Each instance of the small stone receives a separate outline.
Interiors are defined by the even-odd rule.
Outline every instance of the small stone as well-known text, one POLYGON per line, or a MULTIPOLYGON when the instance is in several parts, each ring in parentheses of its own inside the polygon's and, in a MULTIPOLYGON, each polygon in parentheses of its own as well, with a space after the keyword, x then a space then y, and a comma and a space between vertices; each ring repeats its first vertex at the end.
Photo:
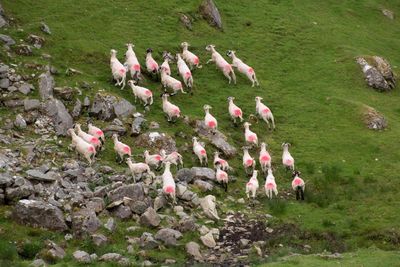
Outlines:
POLYGON ((24 44, 22 44, 15 47, 15 52, 19 55, 27 56, 31 56, 33 53, 31 46, 24 44))
POLYGON ((104 227, 110 231, 113 232, 116 228, 116 224, 113 218, 109 218, 106 224, 104 224, 104 227))
POLYGON ((149 207, 146 211, 146 212, 141 215, 140 220, 139 219, 140 224, 147 226, 156 227, 160 224, 161 220, 160 217, 153 208, 149 207))
POLYGON ((150 121, 149 128, 150 129, 159 129, 160 127, 159 123, 158 123, 154 121, 152 121, 151 123, 150 121))
POLYGON ((200 245, 195 242, 190 242, 185 245, 186 251, 188 254, 196 260, 199 261, 203 260, 203 257, 200 252, 200 245))
POLYGON ((17 129, 25 129, 27 126, 25 119, 23 118, 21 114, 18 114, 15 119, 14 124, 17 129))
POLYGON ((93 243, 97 246, 102 246, 106 244, 107 244, 108 239, 107 238, 107 237, 101 234, 94 234, 91 236, 93 243))
POLYGON ((394 18, 394 13, 391 11, 387 9, 383 9, 382 11, 383 15, 390 19, 391 20, 395 19, 394 18))
POLYGON ((51 31, 48 25, 43 22, 41 22, 41 26, 40 27, 41 31, 47 34, 51 35, 51 31))
POLYGON ((10 46, 14 45, 17 43, 9 36, 4 34, 0 34, 0 41, 2 41, 5 45, 10 46))
POLYGON ((81 263, 89 263, 91 262, 91 258, 89 254, 87 252, 78 250, 73 253, 73 256, 75 260, 81 263))
POLYGON ((24 102, 24 109, 25 111, 29 111, 33 110, 41 108, 40 107, 40 101, 36 99, 25 99, 24 102))
POLYGON ((155 239, 158 240, 163 241, 164 244, 168 246, 176 246, 177 244, 177 239, 180 239, 182 236, 182 234, 178 231, 168 228, 164 228, 160 230, 159 230, 155 236, 155 239))
POLYGON ((27 84, 25 83, 21 85, 18 89, 18 91, 25 95, 29 94, 31 91, 33 87, 31 84, 27 84))
POLYGON ((48 266, 44 260, 42 259, 36 259, 28 266, 31 267, 46 267, 48 266))
POLYGON ((210 248, 214 248, 216 245, 216 243, 213 236, 211 232, 209 232, 209 233, 205 235, 200 237, 201 240, 204 245, 210 248))
POLYGON ((0 80, 0 88, 5 89, 7 89, 10 85, 10 80, 8 78, 4 78, 0 80))

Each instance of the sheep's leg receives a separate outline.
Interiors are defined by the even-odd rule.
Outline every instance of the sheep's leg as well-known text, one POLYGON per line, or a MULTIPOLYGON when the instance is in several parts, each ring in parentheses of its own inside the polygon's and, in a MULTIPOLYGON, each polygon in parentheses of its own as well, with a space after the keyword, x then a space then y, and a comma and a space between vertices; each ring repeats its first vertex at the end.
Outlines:
POLYGON ((234 84, 236 84, 236 76, 233 70, 230 72, 230 73, 232 77, 234 84))
POLYGON ((230 73, 223 72, 224 76, 228 78, 228 83, 231 84, 231 80, 232 80, 229 74, 230 73))
POLYGON ((270 118, 272 123, 272 128, 275 129, 275 125, 274 118, 272 117, 270 118))
POLYGON ((296 188, 296 200, 299 200, 300 196, 299 188, 296 188))
POLYGON ((205 63, 208 64, 211 62, 214 62, 212 58, 210 59, 205 63))
POLYGON ((254 72, 253 77, 253 78, 257 86, 261 86, 260 85, 256 77, 256 75, 254 72))
POLYGON ((302 188, 300 191, 301 196, 301 200, 304 200, 304 191, 302 188))
POLYGON ((224 183, 225 188, 225 192, 229 191, 228 190, 228 183, 224 183))
POLYGON ((122 79, 121 84, 122 82, 122 86, 121 90, 123 90, 126 84, 125 82, 126 78, 126 77, 125 75, 122 79))

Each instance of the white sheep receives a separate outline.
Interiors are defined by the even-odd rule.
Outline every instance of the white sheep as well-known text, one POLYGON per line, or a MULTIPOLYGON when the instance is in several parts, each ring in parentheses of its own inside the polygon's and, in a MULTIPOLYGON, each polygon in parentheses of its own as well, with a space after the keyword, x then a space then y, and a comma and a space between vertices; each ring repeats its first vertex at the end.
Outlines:
POLYGON ((275 129, 275 126, 274 117, 270 109, 260 101, 264 98, 257 96, 255 97, 256 105, 256 113, 267 123, 269 128, 271 128, 270 122, 271 120, 272 125, 272 129, 275 129))
POLYGON ((292 187, 293 189, 296 193, 296 200, 300 200, 298 199, 304 200, 305 183, 304 181, 300 176, 301 173, 297 171, 294 171, 292 176, 293 178, 292 183, 292 187))
POLYGON ((127 145, 123 143, 118 140, 118 136, 117 134, 113 134, 112 138, 114 143, 114 149, 117 154, 117 162, 119 158, 120 163, 122 162, 125 156, 131 157, 131 148, 127 145))
POLYGON ((241 109, 235 104, 234 104, 233 100, 236 99, 233 97, 229 97, 227 98, 228 102, 228 107, 229 113, 234 122, 235 123, 236 123, 236 119, 239 118, 241 123, 243 120, 243 114, 241 109))
POLYGON ((176 55, 177 59, 177 65, 178 71, 184 82, 186 86, 186 87, 191 88, 193 87, 193 79, 192 74, 189 68, 185 62, 182 58, 180 54, 178 54, 176 55))
POLYGON ((176 202, 176 187, 174 179, 170 170, 170 162, 165 162, 165 167, 164 171, 162 175, 163 186, 162 189, 164 194, 172 198, 173 203, 175 204, 176 202))
POLYGON ((133 177, 135 184, 136 182, 136 178, 139 174, 140 176, 143 175, 145 173, 149 174, 151 176, 152 180, 154 179, 155 175, 150 169, 149 165, 145 163, 133 163, 131 159, 132 158, 127 158, 126 162, 130 170, 133 177))
POLYGON ((103 131, 99 128, 95 126, 91 123, 88 123, 88 132, 89 134, 94 136, 100 139, 103 144, 105 143, 105 136, 103 131))
POLYGON ((96 150, 101 147, 101 143, 99 139, 96 137, 85 132, 81 129, 81 125, 78 123, 76 123, 75 126, 75 131, 76 131, 78 136, 82 138, 82 139, 88 143, 92 144, 95 148, 96 150))
POLYGON ((165 90, 168 88, 172 89, 174 92, 170 95, 174 95, 179 91, 180 91, 184 94, 186 94, 187 93, 183 90, 183 86, 181 82, 168 74, 167 73, 166 68, 165 70, 162 66, 161 71, 161 82, 165 90))
POLYGON ((163 111, 167 116, 168 121, 170 122, 175 118, 179 118, 180 116, 180 111, 179 107, 171 103, 168 99, 169 94, 163 94, 162 97, 162 105, 163 111))
POLYGON ((279 195, 278 194, 277 186, 275 180, 275 178, 272 172, 272 169, 270 168, 268 168, 268 174, 266 178, 265 186, 265 190, 266 194, 269 199, 272 199, 273 195, 274 192, 275 196, 279 195))
POLYGON ((201 165, 203 165, 203 159, 204 161, 206 166, 208 163, 207 154, 205 149, 198 141, 196 137, 194 137, 192 138, 193 144, 193 150, 194 154, 198 157, 199 160, 201 165))
POLYGON ((252 176, 248 182, 247 181, 246 188, 246 192, 247 198, 250 198, 250 192, 252 198, 255 199, 257 191, 259 187, 259 183, 257 177, 258 171, 256 170, 254 170, 252 176))
POLYGON ((191 70, 195 66, 198 68, 202 68, 201 64, 200 66, 199 58, 194 54, 188 50, 189 45, 190 46, 187 42, 183 42, 182 44, 181 42, 182 52, 182 57, 189 65, 191 70))
POLYGON ((263 142, 262 141, 261 146, 259 158, 259 162, 261 166, 262 171, 265 173, 267 170, 267 168, 271 168, 271 162, 272 160, 270 155, 266 148, 267 146, 267 144, 263 142))
POLYGON ((166 154, 166 152, 163 148, 160 152, 160 154, 162 157, 163 163, 167 163, 168 162, 177 166, 177 167, 182 166, 183 168, 183 158, 181 154, 175 151, 169 154, 166 154))
POLYGON ((144 104, 144 106, 151 105, 153 104, 153 95, 152 91, 146 88, 139 86, 135 85, 134 81, 133 80, 129 80, 128 83, 131 88, 133 93, 135 97, 135 101, 136 103, 138 97, 144 104))
POLYGON ((282 162, 285 167, 294 170, 294 159, 291 155, 289 151, 289 148, 290 144, 288 143, 283 143, 282 146, 283 147, 282 162))
POLYGON ((258 139, 257 134, 251 131, 249 127, 252 125, 246 121, 243 126, 244 126, 245 130, 245 132, 244 134, 246 143, 253 145, 259 146, 258 145, 258 139))
POLYGON ((229 177, 227 173, 221 169, 221 165, 219 164, 217 164, 216 174, 216 178, 217 182, 218 182, 222 185, 225 190, 226 193, 228 188, 228 183, 229 177))
POLYGON ((230 166, 229 168, 229 163, 225 160, 219 157, 219 152, 217 151, 215 152, 214 153, 214 158, 213 165, 214 163, 214 168, 216 168, 217 164, 221 166, 221 169, 225 171, 229 170, 230 166))
POLYGON ((243 165, 246 172, 246 174, 251 167, 253 171, 254 170, 256 165, 256 162, 253 157, 251 157, 248 151, 248 149, 247 147, 243 147, 243 165))
POLYGON ((216 118, 212 115, 210 114, 209 110, 213 108, 212 107, 208 105, 204 105, 203 108, 205 112, 204 122, 206 127, 207 128, 211 130, 211 131, 215 131, 217 128, 218 124, 216 118))
POLYGON ((128 71, 130 71, 131 77, 133 79, 138 80, 140 79, 141 71, 141 67, 139 62, 134 51, 133 50, 134 45, 130 43, 128 43, 127 46, 127 50, 125 56, 125 64, 128 68, 128 71))
POLYGON ((162 71, 163 69, 167 75, 171 75, 171 71, 169 63, 173 58, 171 54, 169 52, 165 51, 163 53, 163 57, 164 61, 163 62, 160 66, 160 70, 162 71))
POLYGON ((259 83, 256 77, 256 75, 254 69, 246 64, 240 59, 236 57, 235 52, 235 51, 230 50, 227 52, 227 56, 231 58, 232 58, 232 66, 237 68, 239 72, 245 74, 252 83, 252 87, 254 87, 255 83, 258 87, 259 85, 259 83))
POLYGON ((82 137, 77 136, 74 130, 75 129, 70 129, 66 132, 71 136, 72 140, 71 147, 75 148, 76 152, 83 156, 89 162, 90 166, 94 160, 94 158, 96 154, 96 150, 94 146, 89 143, 88 143, 81 138, 82 137))
POLYGON ((236 77, 233 69, 231 65, 215 50, 215 45, 207 45, 206 48, 207 51, 211 52, 211 59, 208 60, 206 64, 208 64, 211 62, 215 62, 216 65, 223 73, 228 79, 230 84, 233 79, 234 84, 236 84, 236 77))
POLYGON ((159 154, 150 154, 148 150, 145 150, 144 153, 145 163, 158 169, 160 168, 161 164, 163 161, 163 157, 159 154))
POLYGON ((112 49, 111 50, 110 65, 112 73, 113 79, 117 81, 116 82, 115 85, 122 86, 121 90, 122 89, 125 87, 126 75, 127 70, 125 66, 120 62, 116 56, 117 52, 116 50, 112 49))
POLYGON ((159 66, 157 62, 156 62, 152 56, 153 49, 149 48, 146 50, 146 66, 148 73, 153 74, 157 74, 159 70, 159 66))

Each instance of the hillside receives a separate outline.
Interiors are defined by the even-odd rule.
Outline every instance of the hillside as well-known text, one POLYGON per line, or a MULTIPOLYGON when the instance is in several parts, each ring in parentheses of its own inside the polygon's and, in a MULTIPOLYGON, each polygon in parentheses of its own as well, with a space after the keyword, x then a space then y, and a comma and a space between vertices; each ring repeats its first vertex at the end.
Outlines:
MULTIPOLYGON (((230 266, 239 264, 260 265, 273 262, 272 266, 332 266, 338 262, 345 266, 394 266, 399 263, 400 223, 399 207, 400 165, 399 87, 389 92, 379 92, 367 86, 356 57, 378 55, 388 60, 397 76, 400 59, 400 2, 391 0, 345 1, 262 1, 216 0, 223 24, 223 31, 212 27, 198 15, 198 7, 202 1, 154 1, 99 0, 73 1, 29 0, 5 0, 1 2, 9 25, 0 29, 0 33, 12 37, 17 45, 0 48, 0 60, 28 80, 35 88, 27 95, 3 87, 1 101, 0 160, 2 172, 26 181, 27 170, 43 167, 55 173, 61 179, 54 183, 43 182, 44 191, 37 184, 31 193, 7 200, 6 182, 1 182, 0 231, 0 263, 27 266, 36 258, 42 258, 57 266, 78 266, 72 255, 78 249, 92 254, 119 253, 133 265, 139 265, 146 261, 159 265, 225 264, 230 266), (70 136, 56 136, 53 131, 40 132, 35 125, 38 119, 47 124, 41 111, 27 111, 23 105, 7 106, 8 100, 40 99, 38 79, 48 64, 59 71, 53 74, 56 87, 61 87, 64 105, 72 112, 77 98, 83 103, 86 96, 93 102, 97 92, 128 100, 147 121, 147 128, 141 131, 167 133, 176 143, 176 147, 183 156, 185 169, 200 165, 191 147, 192 136, 197 136, 193 122, 204 118, 203 105, 208 104, 214 108, 210 111, 218 120, 218 128, 239 152, 228 161, 233 169, 227 194, 215 181, 211 191, 205 192, 190 182, 187 188, 200 197, 216 195, 218 215, 222 218, 214 223, 206 217, 199 206, 178 198, 178 203, 197 226, 183 232, 175 247, 161 243, 153 248, 142 248, 138 239, 145 231, 153 234, 165 227, 181 230, 181 219, 170 204, 156 212, 162 217, 159 227, 148 227, 140 223, 140 214, 133 214, 125 220, 115 218, 116 230, 110 231, 101 225, 95 234, 103 234, 108 240, 105 245, 96 246, 90 235, 65 241, 65 234, 74 234, 72 221, 67 218, 84 209, 94 192, 103 186, 109 191, 101 200, 106 205, 111 204, 110 193, 120 181, 128 185, 132 183, 126 164, 116 164, 112 140, 108 136, 105 147, 90 168, 85 161, 77 160, 74 152, 68 150, 70 136), (137 56, 144 70, 146 48, 152 47, 156 62, 162 63, 162 51, 179 52, 182 41, 190 42, 190 51, 199 56, 203 67, 193 71, 194 82, 193 95, 179 93, 170 99, 187 118, 169 124, 162 111, 160 83, 145 75, 141 84, 154 92, 154 103, 148 110, 135 101, 129 85, 122 91, 111 82, 109 60, 110 49, 117 50, 119 59, 123 62, 127 42, 132 42, 137 56), (232 123, 229 116, 227 99, 234 95, 236 104, 242 108, 245 121, 249 120, 260 141, 268 144, 279 193, 277 198, 268 201, 263 190, 265 175, 259 175, 260 188, 256 201, 248 201, 244 192, 248 178, 242 166, 243 127, 232 123), (65 180, 75 185, 78 193, 63 203, 55 197, 67 221, 65 231, 49 231, 15 223, 10 214, 19 198, 41 199, 48 201, 48 194, 65 180), (211 55, 204 48, 211 43, 229 61, 225 51, 232 50, 256 71, 260 87, 252 87, 247 78, 236 71, 237 85, 230 85, 214 64, 205 64, 211 55), (292 176, 281 164, 283 142, 288 142, 298 170, 306 183, 305 202, 296 201, 291 185, 292 176), (199 229, 202 225, 220 230, 218 241, 223 245, 223 236, 230 236, 232 244, 230 250, 208 248, 201 243, 199 229), (277 129, 270 131, 265 123, 248 115, 255 113, 255 96, 261 96, 274 114, 277 129), (362 114, 366 106, 374 108, 386 118, 388 125, 384 130, 374 131, 365 126, 362 114), (30 33, 46 39, 40 49, 32 48, 32 56, 16 55, 17 47, 26 41, 30 33), (198 243, 205 260, 198 262, 186 253, 185 245, 191 241, 198 243), (60 260, 48 255, 47 240, 51 240, 65 249, 66 256, 60 260), (235 226, 246 228, 246 233, 233 234, 227 231, 225 218, 233 218, 235 226), (192 30, 186 29, 179 20, 181 13, 193 17, 192 30), (17 114, 22 114, 29 126, 17 130, 13 125, 17 114), (76 179, 70 178, 67 166, 76 166, 82 174, 76 179), (51 28, 51 36, 39 30, 42 21, 51 28), (382 8, 394 11, 394 20, 382 15, 382 8), (27 160, 32 143, 36 154, 33 161, 27 160), (66 75, 67 68, 77 69, 80 73, 66 75), (159 129, 149 129, 150 122, 158 122, 159 129), (340 257, 332 259, 321 257, 321 253, 340 257), (241 244, 243 238, 251 240, 250 244, 241 244), (165 264, 165 259, 174 259, 170 264, 165 264), (71 87, 72 92, 65 92, 65 87, 71 87)), ((140 136, 130 136, 132 117, 130 113, 127 118, 119 118, 123 125, 112 124, 119 130, 125 128, 127 133, 120 138, 133 149, 133 158, 140 162, 144 149, 156 152, 154 147, 137 146, 140 136)), ((111 125, 112 121, 98 119, 83 108, 81 114, 73 119, 85 128, 88 120, 103 129, 111 125)), ((97 214, 102 224, 115 215, 113 209, 102 208, 97 214)), ((143 185, 150 203, 154 201, 160 187, 143 185)), ((199 138, 205 143, 211 169, 215 147, 204 138, 199 138)), ((118 260, 110 262, 91 261, 92 266, 114 266, 118 260)), ((171 62, 172 76, 177 77, 176 64, 171 62)), ((258 159, 258 148, 249 152, 258 159)), ((172 172, 176 178, 177 171, 174 166, 172 172)))

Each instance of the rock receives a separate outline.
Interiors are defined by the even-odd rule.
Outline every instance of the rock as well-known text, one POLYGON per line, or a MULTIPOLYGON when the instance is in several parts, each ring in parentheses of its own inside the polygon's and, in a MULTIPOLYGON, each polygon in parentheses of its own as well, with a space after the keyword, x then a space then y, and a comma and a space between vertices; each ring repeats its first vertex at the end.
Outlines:
POLYGON ((31 267, 46 267, 48 266, 44 260, 42 259, 36 259, 28 266, 31 267))
POLYGON ((137 135, 141 134, 142 128, 147 120, 145 119, 141 116, 137 117, 133 120, 131 131, 132 135, 138 136, 137 135))
POLYGON ((20 199, 29 197, 35 191, 31 183, 27 180, 21 177, 19 177, 15 179, 13 187, 7 187, 5 192, 5 196, 8 201, 13 202, 20 200, 20 199))
POLYGON ((47 258, 52 261, 55 261, 64 258, 66 254, 63 248, 62 248, 55 243, 51 241, 47 241, 47 244, 46 244, 49 249, 48 250, 46 253, 46 258, 47 258))
POLYGON ((184 217, 186 218, 182 218, 179 222, 179 230, 183 232, 194 232, 196 230, 196 226, 195 221, 192 217, 184 217))
POLYGON ((195 131, 202 137, 206 139, 213 145, 218 149, 223 152, 223 153, 227 158, 231 158, 235 156, 237 153, 237 151, 235 147, 231 145, 227 142, 227 138, 224 134, 217 130, 213 133, 207 128, 205 126, 204 121, 200 120, 197 120, 196 123, 195 131))
POLYGON ((195 242, 190 242, 185 245, 186 251, 189 255, 190 256, 194 258, 194 259, 198 261, 202 261, 203 259, 203 257, 200 252, 200 245, 195 242))
POLYGON ((51 35, 51 31, 48 25, 43 22, 41 22, 40 28, 42 32, 43 32, 47 34, 51 35))
POLYGON ((200 239, 204 245, 210 248, 214 248, 216 245, 216 243, 213 236, 211 232, 210 232, 205 235, 200 237, 200 239))
POLYGON ((64 105, 60 100, 55 99, 51 99, 47 101, 46 105, 46 109, 47 115, 51 118, 53 123, 55 127, 56 133, 58 135, 65 135, 67 134, 67 130, 73 127, 73 120, 71 116, 68 112, 64 105))
POLYGON ((394 13, 391 11, 387 9, 382 9, 382 11, 383 15, 392 20, 394 19, 394 13))
POLYGON ((207 217, 214 220, 218 220, 220 219, 217 212, 216 207, 216 203, 215 205, 216 200, 215 196, 211 195, 207 195, 206 197, 202 198, 200 198, 200 206, 202 207, 203 211, 207 217))
POLYGON ((387 82, 382 74, 374 67, 368 64, 366 60, 363 58, 359 57, 358 59, 357 57, 357 63, 363 68, 362 70, 364 74, 366 82, 367 82, 368 86, 372 87, 382 92, 386 91, 390 91, 392 89, 388 82, 387 82))
POLYGON ((201 180, 195 180, 194 185, 199 188, 202 192, 212 191, 213 189, 213 185, 205 181, 201 180))
POLYGON ((104 224, 104 227, 110 231, 112 232, 115 231, 116 227, 116 224, 113 218, 109 218, 106 224, 104 224))
POLYGON ((107 237, 102 234, 94 234, 91 236, 93 243, 97 246, 101 246, 105 245, 108 241, 107 237))
POLYGON ((89 112, 90 114, 91 115, 96 117, 101 120, 104 120, 109 121, 115 118, 114 108, 113 104, 117 102, 117 98, 114 96, 107 94, 96 93, 92 106, 89 112))
MULTIPOLYGON (((198 167, 193 167, 192 166, 191 171, 193 175, 193 180, 199 179, 215 181, 215 174, 214 170, 210 168, 198 167)), ((186 181, 188 182, 187 179, 186 181)))
POLYGON ((364 111, 363 114, 363 119, 365 124, 369 129, 376 130, 382 130, 386 128, 388 123, 387 122, 384 116, 379 113, 378 111, 371 107, 369 107, 367 106, 364 111))
POLYGON ((25 120, 22 116, 21 114, 17 114, 16 118, 14 122, 14 126, 18 129, 25 129, 27 126, 27 124, 25 120))
POLYGON ((38 83, 39 87, 39 93, 42 100, 46 100, 47 99, 51 96, 53 96, 53 91, 55 84, 54 78, 53 77, 49 71, 45 72, 47 73, 42 73, 39 77, 38 83))
POLYGON ((180 22, 189 30, 192 30, 192 20, 189 16, 185 14, 181 14, 179 20, 180 18, 180 22))
POLYGON ((112 202, 119 200, 123 200, 125 196, 126 197, 131 199, 135 201, 138 200, 143 200, 145 195, 144 196, 144 191, 143 184, 141 183, 135 183, 137 184, 125 185, 121 186, 110 192, 109 191, 108 197, 111 203, 112 202))
POLYGON ((83 105, 86 109, 87 108, 90 106, 90 101, 89 97, 86 96, 84 99, 83 105))
POLYGON ((114 110, 115 115, 120 118, 131 116, 136 109, 130 102, 122 98, 122 99, 113 104, 114 110))
POLYGON ((25 99, 24 102, 24 109, 25 111, 29 111, 33 110, 41 108, 40 107, 40 101, 36 99, 25 99))
POLYGON ((7 21, 6 20, 3 15, 4 14, 0 14, 0 28, 2 28, 7 25, 8 25, 7 21))
POLYGON ((391 67, 390 63, 385 59, 381 57, 377 56, 373 56, 372 58, 374 62, 373 63, 376 68, 382 75, 386 81, 392 89, 396 86, 396 80, 391 67))
POLYGON ((132 212, 130 208, 126 206, 122 205, 120 205, 112 210, 112 215, 118 218, 123 220, 128 219, 132 217, 132 212))
POLYGON ((122 255, 115 253, 107 253, 103 255, 102 255, 99 260, 101 261, 112 262, 116 262, 123 258, 122 255))
POLYGON ((71 114, 73 118, 76 118, 80 116, 82 108, 82 104, 80 100, 78 99, 77 99, 74 106, 73 110, 71 114))
POLYGON ((30 84, 27 84, 25 83, 21 85, 18 89, 18 91, 25 95, 29 94, 34 87, 30 84))
POLYGON ((10 80, 8 78, 4 78, 0 80, 0 88, 3 89, 7 89, 10 85, 10 80))
POLYGON ((222 22, 219 11, 218 10, 213 0, 203 0, 203 1, 199 7, 199 11, 202 16, 207 20, 210 25, 215 27, 219 29, 222 29, 222 22))
POLYGON ((243 248, 247 247, 249 243, 251 240, 243 238, 242 237, 239 241, 241 247, 243 248))
MULTIPOLYGON (((4 43, 5 45, 10 46, 14 45, 17 43, 9 36, 4 34, 0 34, 0 41, 4 43)), ((0 29, 1 27, 1 16, 0 18, 0 29)))
POLYGON ((151 204, 145 201, 138 200, 134 200, 128 198, 124 198, 124 204, 129 207, 132 212, 136 214, 141 215, 145 212, 150 205, 151 204))
POLYGON ((89 209, 93 210, 97 213, 100 213, 105 207, 105 203, 103 199, 104 198, 97 197, 92 197, 88 203, 86 203, 86 207, 89 209))
POLYGON ((94 210, 86 209, 82 209, 78 211, 77 211, 72 214, 72 229, 75 235, 80 236, 82 236, 88 234, 92 234, 96 232, 100 227, 102 222, 98 219, 94 210))
POLYGON ((198 198, 197 194, 189 190, 185 185, 178 183, 176 186, 176 196, 180 199, 187 201, 193 201, 194 199, 198 199, 198 198))
POLYGON ((145 133, 141 134, 137 139, 136 137, 135 145, 142 147, 147 147, 145 148, 151 147, 155 150, 165 149, 167 153, 170 153, 176 151, 176 144, 174 139, 168 135, 164 133, 152 132, 148 133, 145 133))
POLYGON ((13 108, 19 107, 24 105, 24 104, 23 100, 19 99, 11 99, 3 102, 6 107, 13 108))
POLYGON ((30 179, 46 182, 53 182, 59 178, 60 178, 59 175, 51 171, 46 173, 44 173, 41 171, 37 169, 33 169, 26 171, 27 176, 28 174, 27 178, 30 179))
POLYGON ((12 216, 18 223, 29 225, 35 227, 40 227, 45 228, 51 230, 62 231, 67 230, 67 226, 64 220, 63 214, 61 210, 53 205, 47 204, 41 201, 31 200, 20 200, 14 208, 12 216))
POLYGON ((141 237, 140 239, 139 246, 145 249, 154 249, 158 247, 159 245, 159 243, 154 239, 152 234, 150 233, 144 232, 141 237))
POLYGON ((82 74, 84 73, 76 69, 72 68, 68 68, 65 73, 66 73, 67 76, 70 76, 78 74, 82 74))
POLYGON ((77 92, 77 90, 71 87, 65 86, 63 87, 56 87, 53 89, 55 94, 61 99, 63 100, 70 101, 72 100, 77 92))
POLYGON ((126 128, 124 126, 114 125, 109 125, 104 128, 103 127, 103 131, 106 137, 110 137, 114 134, 117 134, 118 136, 122 136, 126 134, 126 128))
POLYGON ((13 177, 8 173, 6 173, 0 172, 0 187, 7 187, 11 186, 14 181, 13 177))
POLYGON ((32 34, 30 34, 27 39, 27 41, 31 44, 36 48, 39 49, 44 45, 45 39, 42 37, 32 34))
POLYGON ((6 78, 8 76, 9 66, 1 64, 0 65, 0 78, 6 78))
POLYGON ((158 240, 162 241, 166 246, 176 246, 177 244, 177 239, 179 239, 183 236, 182 235, 179 231, 174 230, 170 228, 166 228, 159 230, 155 236, 155 239, 158 240))
POLYGON ((87 252, 78 250, 73 253, 73 255, 74 259, 80 263, 89 263, 91 262, 91 258, 89 254, 87 252))
POLYGON ((140 224, 147 226, 153 227, 157 227, 160 223, 161 221, 160 217, 153 208, 149 207, 146 211, 146 212, 141 215, 139 220, 140 224))
POLYGON ((19 44, 21 45, 18 45, 14 48, 16 53, 16 54, 26 56, 31 56, 33 53, 31 46, 23 44, 19 44))

